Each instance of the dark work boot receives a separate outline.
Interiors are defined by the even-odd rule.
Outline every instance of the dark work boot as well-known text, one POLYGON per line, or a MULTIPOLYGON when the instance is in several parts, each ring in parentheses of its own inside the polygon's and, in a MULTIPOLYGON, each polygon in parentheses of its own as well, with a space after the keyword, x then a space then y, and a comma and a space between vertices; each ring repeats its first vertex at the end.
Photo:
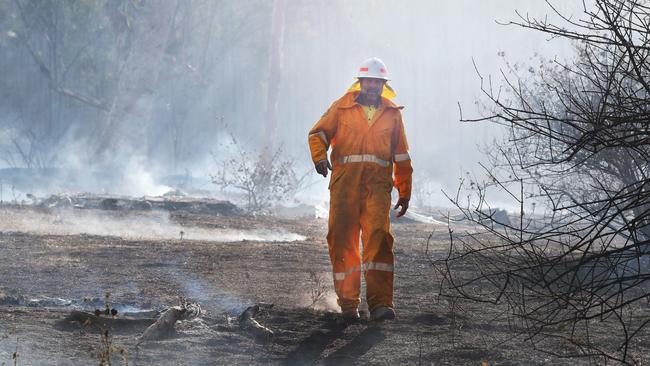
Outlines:
POLYGON ((373 321, 378 322, 386 320, 392 320, 396 317, 394 309, 391 308, 386 306, 379 306, 372 311, 370 315, 370 320, 373 321))
POLYGON ((357 321, 360 319, 360 315, 358 309, 355 308, 351 309, 343 310, 342 313, 343 319, 347 322, 352 322, 357 321))

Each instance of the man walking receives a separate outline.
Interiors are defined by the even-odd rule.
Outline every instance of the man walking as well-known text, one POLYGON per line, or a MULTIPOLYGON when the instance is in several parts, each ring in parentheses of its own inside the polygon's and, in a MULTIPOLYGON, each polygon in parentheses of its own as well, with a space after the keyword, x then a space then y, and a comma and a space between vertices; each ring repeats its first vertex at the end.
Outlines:
POLYGON ((312 158, 317 172, 325 177, 332 170, 329 186, 330 192, 330 207, 327 239, 330 258, 333 267, 334 287, 345 319, 351 321, 359 319, 361 270, 366 278, 366 296, 371 320, 380 321, 395 318, 393 299, 393 237, 391 233, 389 216, 392 186, 397 187, 399 198, 394 208, 401 208, 396 216, 401 217, 408 210, 412 181, 412 168, 401 113, 402 107, 396 105, 386 97, 394 95, 387 83, 387 68, 379 58, 372 58, 363 62, 357 74, 358 82, 342 97, 335 102, 309 132, 308 140, 312 158), (360 231, 363 257, 359 253, 359 241, 360 231), (332 150, 329 161, 326 152, 330 146, 332 150))

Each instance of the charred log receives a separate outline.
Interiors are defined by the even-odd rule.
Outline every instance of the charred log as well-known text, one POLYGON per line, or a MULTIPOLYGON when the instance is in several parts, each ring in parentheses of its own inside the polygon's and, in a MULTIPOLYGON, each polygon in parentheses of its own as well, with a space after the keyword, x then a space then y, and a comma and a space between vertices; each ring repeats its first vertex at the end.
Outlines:
POLYGON ((140 338, 139 343, 151 340, 159 340, 173 338, 176 334, 175 325, 178 320, 188 320, 193 319, 201 315, 201 308, 199 304, 194 303, 190 303, 182 299, 179 306, 172 307, 163 312, 157 320, 150 326, 146 329, 140 338))
POLYGON ((274 332, 268 328, 260 324, 255 318, 261 311, 262 308, 266 308, 269 309, 273 307, 273 304, 265 304, 261 303, 263 304, 258 304, 248 307, 245 311, 240 314, 238 318, 239 324, 242 329, 246 330, 252 334, 255 338, 261 341, 268 341, 272 339, 274 335, 274 332))

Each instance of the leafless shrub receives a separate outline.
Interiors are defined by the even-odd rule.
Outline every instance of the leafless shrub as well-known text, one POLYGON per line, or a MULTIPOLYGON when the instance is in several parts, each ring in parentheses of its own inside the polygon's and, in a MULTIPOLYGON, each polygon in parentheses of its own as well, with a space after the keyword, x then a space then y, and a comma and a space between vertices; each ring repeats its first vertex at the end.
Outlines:
POLYGON ((448 305, 448 314, 450 321, 449 327, 450 333, 450 340, 452 344, 452 348, 455 348, 458 338, 458 333, 463 327, 464 323, 459 317, 459 313, 463 313, 465 312, 458 298, 452 296, 448 298, 447 306, 448 305))
POLYGON ((311 302, 310 307, 313 308, 317 305, 317 303, 323 299, 327 293, 328 288, 326 282, 321 274, 320 274, 315 271, 311 270, 309 271, 310 291, 310 298, 311 302))
POLYGON ((309 171, 301 175, 298 173, 295 161, 285 156, 283 150, 280 146, 274 152, 266 151, 259 154, 245 148, 242 144, 233 134, 230 134, 230 150, 234 153, 230 157, 222 158, 213 154, 213 158, 217 166, 217 173, 211 176, 212 182, 223 189, 232 188, 245 192, 247 200, 247 210, 252 213, 265 213, 273 204, 289 200, 294 197, 296 193, 305 187, 309 171))
POLYGON ((497 89, 481 77, 482 90, 489 101, 486 116, 472 120, 461 118, 465 122, 491 121, 507 128, 507 139, 493 147, 486 173, 489 178, 485 183, 465 177, 457 193, 448 197, 463 212, 463 219, 477 225, 479 230, 456 232, 449 228, 450 246, 447 258, 433 263, 443 276, 441 288, 443 294, 488 304, 503 305, 508 309, 509 321, 524 333, 533 346, 560 357, 590 357, 632 364, 637 362, 632 353, 635 338, 642 336, 650 320, 647 310, 650 242, 650 128, 650 68, 647 61, 650 54, 649 7, 642 1, 596 0, 580 20, 564 16, 549 5, 566 24, 558 25, 522 16, 519 21, 510 23, 574 41, 577 53, 574 61, 541 60, 538 68, 511 67, 503 73, 505 85, 497 89), (503 222, 495 217, 495 209, 488 198, 496 189, 505 192, 519 209, 515 219, 503 222))
POLYGON ((18 360, 20 356, 20 353, 18 351, 18 346, 16 346, 16 348, 12 355, 13 365, 13 366, 17 366, 18 364, 18 360))
MULTIPOLYGON (((90 353, 91 357, 98 360, 100 366, 109 366, 113 365, 112 358, 112 354, 118 354, 121 358, 124 364, 128 366, 128 353, 126 349, 115 345, 113 341, 113 337, 112 330, 107 329, 102 323, 93 321, 89 318, 84 324, 84 326, 93 326, 99 330, 100 334, 100 338, 99 343, 95 349, 90 353)), ((102 315, 107 316, 116 317, 118 313, 116 310, 111 308, 110 299, 110 292, 105 292, 105 307, 103 310, 95 309, 95 316, 98 317, 102 315)))
POLYGON ((426 176, 414 182, 411 200, 411 204, 416 207, 423 208, 431 208, 431 203, 433 202, 434 194, 436 191, 435 187, 433 186, 431 177, 426 177, 426 176))

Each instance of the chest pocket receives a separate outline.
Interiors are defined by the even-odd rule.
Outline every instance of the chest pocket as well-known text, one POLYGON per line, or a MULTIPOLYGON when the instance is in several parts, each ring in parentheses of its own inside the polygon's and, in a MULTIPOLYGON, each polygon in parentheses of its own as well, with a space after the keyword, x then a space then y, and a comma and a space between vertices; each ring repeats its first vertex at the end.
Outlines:
POLYGON ((382 148, 387 150, 392 151, 392 128, 388 127, 381 127, 376 130, 375 135, 377 141, 382 148))
POLYGON ((353 131, 358 129, 355 123, 349 120, 341 120, 340 125, 341 125, 340 128, 344 131, 353 131))
POLYGON ((347 145, 360 138, 362 133, 359 128, 354 122, 347 120, 342 120, 340 123, 339 130, 337 133, 339 141, 345 140, 347 145))

